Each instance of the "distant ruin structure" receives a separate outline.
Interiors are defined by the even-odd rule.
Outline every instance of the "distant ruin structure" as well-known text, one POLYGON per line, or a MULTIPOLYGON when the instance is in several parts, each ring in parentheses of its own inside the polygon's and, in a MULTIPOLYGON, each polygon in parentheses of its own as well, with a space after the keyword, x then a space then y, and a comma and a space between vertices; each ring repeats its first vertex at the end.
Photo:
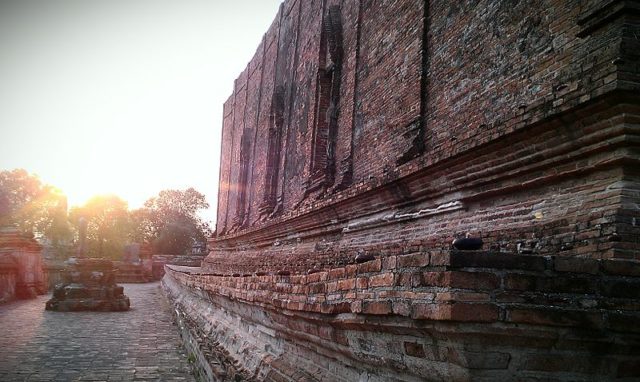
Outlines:
POLYGON ((640 4, 637 0, 453 1, 289 0, 284 2, 250 62, 236 80, 233 95, 225 102, 216 236, 209 242, 210 252, 201 267, 167 266, 163 284, 174 304, 181 331, 203 374, 208 380, 287 381, 391 381, 640 380, 640 4))
POLYGON ((64 262, 63 268, 60 272, 61 283, 57 284, 53 289, 53 297, 47 301, 45 306, 46 310, 63 312, 76 311, 127 311, 130 307, 130 299, 124 293, 124 287, 116 285, 117 270, 112 260, 101 258, 85 258, 87 219, 80 217, 79 222, 79 239, 77 247, 77 257, 73 257, 64 262))
POLYGON ((25 236, 17 227, 2 227, 0 230, 0 303, 8 302, 17 299, 26 299, 35 298, 39 295, 45 294, 47 290, 47 276, 43 269, 42 251, 42 247, 34 238, 25 236))

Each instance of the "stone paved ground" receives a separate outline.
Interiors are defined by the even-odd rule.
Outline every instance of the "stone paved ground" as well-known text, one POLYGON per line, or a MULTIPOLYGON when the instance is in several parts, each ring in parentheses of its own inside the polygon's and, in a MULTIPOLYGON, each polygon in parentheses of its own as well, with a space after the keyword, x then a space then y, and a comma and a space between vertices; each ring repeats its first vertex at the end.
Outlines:
POLYGON ((131 299, 131 310, 127 312, 52 312, 44 310, 46 300, 51 296, 41 296, 34 300, 21 301, 0 305, 0 381, 193 381, 185 351, 181 346, 178 331, 172 320, 168 303, 161 290, 159 283, 143 284, 124 284, 125 292, 131 299))

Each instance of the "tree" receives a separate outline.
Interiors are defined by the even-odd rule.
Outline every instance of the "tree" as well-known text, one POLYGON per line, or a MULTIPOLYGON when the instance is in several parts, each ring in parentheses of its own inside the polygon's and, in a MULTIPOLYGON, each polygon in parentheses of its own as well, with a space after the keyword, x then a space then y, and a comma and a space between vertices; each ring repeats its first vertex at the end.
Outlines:
POLYGON ((160 192, 157 197, 153 197, 146 201, 143 208, 132 213, 135 224, 134 235, 137 240, 151 242, 154 246, 154 250, 159 253, 178 254, 185 254, 195 245, 206 245, 206 241, 211 233, 208 223, 204 222, 197 214, 199 210, 209 208, 204 195, 192 188, 184 190, 165 190, 160 192))
POLYGON ((70 219, 78 225, 80 218, 85 218, 87 223, 86 236, 86 256, 91 257, 101 257, 115 259, 120 259, 133 227, 132 226, 127 202, 115 195, 103 195, 93 197, 82 206, 78 207, 72 208, 70 212, 70 219))
POLYGON ((15 225, 26 235, 33 235, 40 238, 45 237, 57 249, 73 238, 67 215, 67 208, 66 197, 57 189, 52 186, 43 184, 37 176, 30 174, 25 169, 17 169, 10 171, 0 171, 0 226, 15 225))

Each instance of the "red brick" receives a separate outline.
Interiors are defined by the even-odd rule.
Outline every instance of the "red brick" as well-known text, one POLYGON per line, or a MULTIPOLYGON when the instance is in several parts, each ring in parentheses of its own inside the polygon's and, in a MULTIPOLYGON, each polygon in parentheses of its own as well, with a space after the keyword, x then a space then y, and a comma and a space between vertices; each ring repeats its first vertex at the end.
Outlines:
POLYGON ((435 271, 437 272, 424 272, 422 276, 422 286, 433 286, 442 287, 449 286, 450 282, 450 272, 439 271, 441 272, 435 271))
POLYGON ((338 290, 344 291, 349 290, 355 289, 356 282, 356 278, 349 278, 351 279, 339 280, 338 283, 338 290))
POLYGON ((370 277, 368 283, 370 288, 379 287, 388 287, 393 286, 394 282, 394 274, 390 272, 389 272, 377 275, 375 275, 370 277))
POLYGON ((437 302, 490 302, 491 298, 490 294, 486 293, 468 292, 442 292, 440 293, 436 293, 435 300, 437 302))
POLYGON ((382 269, 388 270, 392 270, 396 269, 397 260, 397 256, 393 255, 391 256, 387 256, 383 258, 382 259, 382 269))
POLYGON ((328 326, 319 326, 318 331, 318 336, 326 340, 330 340, 333 338, 334 332, 335 331, 332 327, 328 326))
POLYGON ((438 320, 468 322, 490 322, 497 321, 499 314, 499 310, 495 305, 491 304, 456 303, 452 304, 412 304, 412 318, 417 319, 438 320))
POLYGON ((392 313, 392 303, 389 301, 363 301, 362 313, 366 314, 377 315, 387 315, 392 313))
POLYGON ((451 254, 448 252, 436 252, 430 254, 430 264, 428 265, 435 266, 442 266, 449 265, 450 263, 450 258, 451 254))
MULTIPOLYGON (((595 333, 607 342, 598 353, 614 367, 625 357, 610 358, 612 345, 631 340, 637 330, 638 262, 601 260, 612 257, 640 259, 633 208, 637 176, 629 159, 633 144, 629 127, 638 125, 636 50, 626 4, 619 9, 594 0, 577 7, 575 1, 488 3, 479 8, 470 2, 327 2, 287 1, 224 106, 217 231, 203 269, 226 275, 291 270, 290 284, 276 284, 277 277, 255 280, 213 279, 181 282, 209 290, 212 302, 221 295, 269 304, 319 310, 329 314, 366 311, 408 314, 417 319, 470 321, 452 325, 415 322, 403 317, 348 317, 349 339, 379 323, 398 354, 357 354, 366 362, 379 364, 376 377, 390 379, 406 371, 418 378, 518 379, 553 378, 594 379, 599 377, 564 373, 572 368, 570 356, 546 369, 518 372, 529 356, 544 352, 576 333, 595 333), (481 236, 491 251, 450 251, 452 238, 467 234, 481 236), (438 349, 403 350, 436 362, 404 363, 402 344, 445 339, 438 349), (537 239, 536 254, 516 255, 518 242, 537 239), (353 266, 357 252, 375 253, 378 259, 353 266), (319 276, 296 277, 310 269, 334 269, 319 276), (496 347, 514 352, 514 359, 494 351, 496 347), (618 44, 602 44, 608 35, 618 38, 618 44), (329 71, 340 80, 327 85, 329 71), (282 204, 274 208, 260 204, 277 201, 282 204), (335 61, 334 43, 343 54, 335 61), (335 21, 329 10, 341 14, 335 21), (327 21, 340 22, 336 30, 327 21)), ((335 343, 349 342, 331 335, 329 348, 350 354, 335 343)), ((316 363, 312 345, 300 365, 316 363)), ((598 374, 604 370, 587 366, 573 371, 598 374)), ((529 359, 532 370, 545 363, 529 359)))
POLYGON ((321 309, 322 313, 329 314, 351 313, 351 303, 349 302, 340 302, 336 303, 323 303, 321 309))
POLYGON ((411 304, 411 316, 413 319, 424 320, 444 320, 448 319, 450 311, 447 307, 441 304, 428 303, 424 304, 421 303, 417 304, 411 304))
POLYGON ((456 288, 464 289, 489 290, 497 289, 500 285, 500 280, 495 274, 482 272, 441 271, 443 272, 424 272, 423 275, 422 285, 427 286, 432 286, 456 288))
POLYGON ((310 283, 318 282, 327 280, 328 274, 328 272, 324 271, 323 272, 319 272, 308 275, 307 276, 307 282, 310 283))
POLYGON ((420 273, 416 272, 403 272, 396 275, 395 280, 395 285, 401 287, 412 288, 421 286, 421 281, 422 277, 420 273))
POLYGON ((402 255, 397 257, 397 265, 399 268, 414 267, 423 267, 429 264, 429 253, 415 253, 413 254, 402 255))
POLYGON ((317 294, 326 293, 327 289, 327 284, 325 283, 316 283, 308 285, 308 293, 313 294, 317 294))
POLYGON ((360 264, 358 264, 358 274, 366 273, 377 272, 381 271, 381 260, 380 258, 376 258, 375 260, 370 261, 360 264))
POLYGON ((368 287, 368 279, 365 277, 358 277, 356 280, 356 288, 359 289, 367 289, 368 287))
POLYGON ((334 280, 338 279, 343 278, 347 275, 346 274, 345 268, 337 268, 329 271, 327 280, 334 280))

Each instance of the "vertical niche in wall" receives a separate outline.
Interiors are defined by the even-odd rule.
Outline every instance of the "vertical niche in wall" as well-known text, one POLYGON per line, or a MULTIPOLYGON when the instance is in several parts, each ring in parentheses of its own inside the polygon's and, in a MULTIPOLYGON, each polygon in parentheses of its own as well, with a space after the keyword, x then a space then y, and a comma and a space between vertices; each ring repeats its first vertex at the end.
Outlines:
POLYGON ((253 133, 253 130, 249 128, 244 128, 242 134, 240 143, 239 168, 239 175, 237 187, 238 189, 238 195, 236 201, 236 216, 234 217, 233 224, 231 231, 235 231, 239 229, 247 226, 248 220, 246 205, 247 184, 251 147, 251 137, 253 133))
POLYGON ((322 25, 317 78, 317 83, 314 112, 314 124, 310 157, 310 172, 305 184, 305 191, 303 199, 311 193, 319 190, 323 193, 335 182, 336 164, 335 152, 340 95, 340 88, 343 56, 341 15, 339 6, 330 6, 325 14, 322 25))
POLYGON ((270 109, 268 134, 264 189, 263 199, 259 207, 259 220, 262 221, 277 214, 281 208, 282 204, 277 202, 277 196, 279 176, 279 167, 281 155, 282 143, 282 133, 284 121, 284 90, 282 86, 277 86, 272 97, 270 109))

